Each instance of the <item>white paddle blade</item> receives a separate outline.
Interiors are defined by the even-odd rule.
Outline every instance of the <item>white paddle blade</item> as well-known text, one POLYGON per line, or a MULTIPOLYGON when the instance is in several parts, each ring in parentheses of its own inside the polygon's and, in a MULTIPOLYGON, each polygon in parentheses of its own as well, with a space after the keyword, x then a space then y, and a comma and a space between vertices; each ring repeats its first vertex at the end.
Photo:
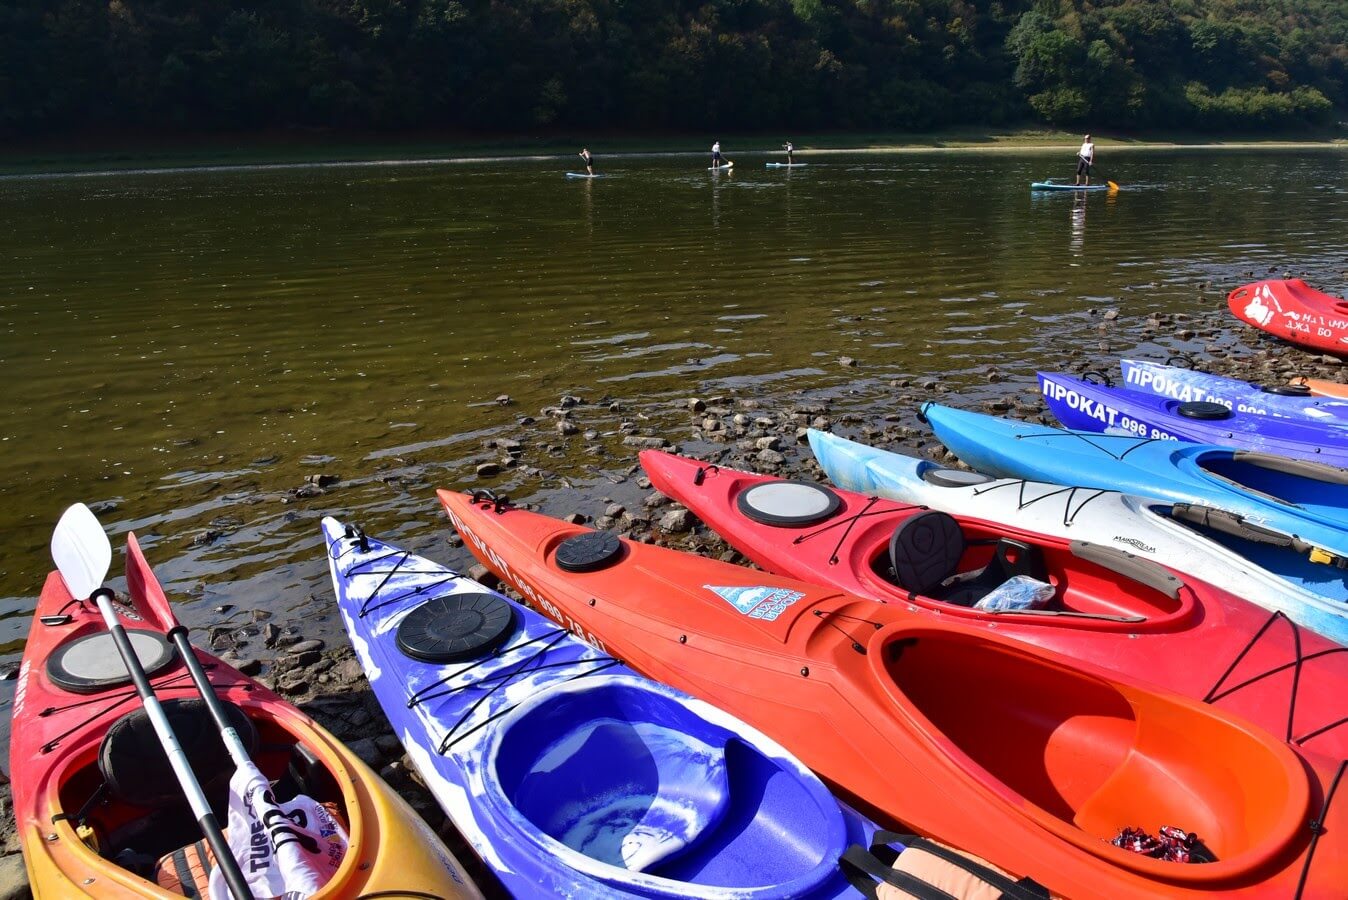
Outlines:
POLYGON ((103 584, 111 564, 112 548, 105 532, 93 512, 84 503, 77 503, 68 508, 59 521, 53 534, 51 545, 52 557, 70 592, 77 599, 86 599, 103 584))

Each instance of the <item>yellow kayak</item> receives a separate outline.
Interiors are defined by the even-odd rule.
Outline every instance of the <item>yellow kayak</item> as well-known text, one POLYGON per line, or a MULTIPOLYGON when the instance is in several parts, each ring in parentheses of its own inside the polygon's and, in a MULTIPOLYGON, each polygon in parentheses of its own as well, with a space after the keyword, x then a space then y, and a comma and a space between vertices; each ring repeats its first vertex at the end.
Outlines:
MULTIPOLYGON (((33 893, 37 898, 180 898, 206 895, 207 872, 213 861, 178 792, 162 750, 118 743, 133 734, 140 706, 96 608, 72 598, 60 573, 52 572, 42 592, 17 680, 10 756, 15 814, 33 893)), ((253 760, 272 782, 276 796, 303 793, 324 805, 346 827, 350 843, 340 866, 314 898, 481 898, 481 891, 422 819, 350 750, 293 705, 209 654, 195 651, 218 694, 246 719, 238 724, 254 738, 253 760)), ((190 744, 194 717, 203 720, 198 697, 180 661, 163 637, 171 626, 157 613, 164 595, 131 534, 127 546, 127 578, 132 607, 119 610, 153 684, 213 805, 223 801, 231 766, 219 763, 220 741, 190 744)))

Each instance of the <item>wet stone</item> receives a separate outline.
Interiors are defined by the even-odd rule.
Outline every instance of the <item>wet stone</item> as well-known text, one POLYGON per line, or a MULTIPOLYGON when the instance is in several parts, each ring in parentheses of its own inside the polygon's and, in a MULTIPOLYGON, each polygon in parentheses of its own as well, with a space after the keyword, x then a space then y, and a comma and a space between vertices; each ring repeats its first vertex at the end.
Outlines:
POLYGON ((485 566, 479 563, 473 565, 468 571, 468 577, 488 588, 493 589, 500 585, 500 581, 499 577, 485 566))
POLYGON ((475 473, 478 478, 491 478, 500 474, 501 468, 497 463, 491 462, 478 465, 475 470, 475 473))

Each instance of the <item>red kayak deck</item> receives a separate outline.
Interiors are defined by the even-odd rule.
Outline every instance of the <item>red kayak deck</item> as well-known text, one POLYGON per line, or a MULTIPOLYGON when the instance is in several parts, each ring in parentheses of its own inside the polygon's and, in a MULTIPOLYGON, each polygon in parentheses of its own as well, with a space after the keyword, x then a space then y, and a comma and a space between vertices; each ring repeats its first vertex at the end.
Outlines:
POLYGON ((1070 897, 1203 896, 1292 896, 1305 868, 1305 897, 1341 897, 1348 878, 1348 802, 1324 804, 1336 767, 1303 759, 1259 727, 1195 701, 1142 685, 981 629, 765 573, 629 541, 486 500, 440 491, 450 518, 477 557, 551 617, 650 676, 689 691, 770 733, 853 799, 881 816, 962 848, 1070 897), (1155 831, 1166 824, 1197 832, 1219 861, 1198 865, 1164 862, 1114 847, 1108 842, 1124 826, 1155 831), (1310 859, 1313 818, 1326 823, 1310 859))
MULTIPOLYGON (((1348 758, 1348 649, 1207 583, 1187 578, 1173 580, 1174 596, 1081 555, 1081 548, 1061 539, 964 516, 953 516, 966 545, 957 570, 977 572, 1004 546, 1037 559, 1036 574, 1056 586, 1055 596, 1048 608, 1026 612, 992 612, 907 591, 896 584, 889 568, 891 539, 901 527, 926 509, 831 487, 825 489, 840 501, 832 514, 807 526, 770 525, 747 516, 741 499, 756 486, 784 484, 783 479, 725 469, 660 451, 643 451, 640 461, 655 487, 687 507, 757 565, 776 573, 901 606, 923 615, 956 619, 1214 704, 1252 720, 1304 751, 1336 760, 1348 758)), ((1131 562, 1142 573, 1167 569, 1110 548, 1099 548, 1098 560, 1131 562)))
POLYGON ((1316 290, 1301 279, 1275 279, 1252 283, 1233 290, 1228 296, 1228 305, 1233 314, 1247 324, 1304 347, 1337 355, 1348 355, 1348 301, 1316 290))

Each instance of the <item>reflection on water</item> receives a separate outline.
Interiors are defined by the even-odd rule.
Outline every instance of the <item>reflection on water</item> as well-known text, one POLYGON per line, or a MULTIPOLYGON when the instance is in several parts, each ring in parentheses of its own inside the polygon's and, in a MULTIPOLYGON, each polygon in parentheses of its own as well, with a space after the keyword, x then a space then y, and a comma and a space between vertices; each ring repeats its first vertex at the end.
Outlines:
POLYGON ((1084 247, 1087 207, 1088 199, 1087 195, 1083 194, 1073 198, 1071 218, 1071 239, 1069 245, 1075 256, 1081 256, 1084 247))
MULTIPOLYGON (((0 179, 0 248, 0 377, 9 388, 0 429, 0 663, 16 659, 48 560, 49 527, 73 500, 106 503, 105 521, 117 533, 134 527, 189 618, 207 622, 224 603, 327 614, 315 516, 334 511, 395 538, 433 541, 443 529, 430 487, 470 485, 485 442, 568 393, 607 402, 641 425, 686 435, 686 396, 752 390, 768 408, 799 391, 838 391, 877 415, 895 412, 890 382, 934 376, 958 390, 982 386, 991 364, 1024 391, 1045 352, 1097 346, 1095 309, 1118 307, 1124 316, 1193 309, 1199 283, 1232 287, 1249 272, 1291 268, 1332 291, 1347 266, 1342 156, 1336 152, 1112 154, 1120 195, 1031 197, 1027 184, 1060 162, 1055 154, 814 155, 803 170, 763 169, 763 159, 740 155, 736 169, 708 173, 706 158, 603 159, 605 179, 565 179, 574 161, 152 173, 90 178, 0 179), (311 502, 281 502, 308 474, 342 474, 342 486, 311 502)), ((529 448, 557 474, 552 481, 502 480, 517 497, 566 482, 597 499, 635 459, 617 436, 600 435, 598 454, 578 439, 539 437, 529 448)))

